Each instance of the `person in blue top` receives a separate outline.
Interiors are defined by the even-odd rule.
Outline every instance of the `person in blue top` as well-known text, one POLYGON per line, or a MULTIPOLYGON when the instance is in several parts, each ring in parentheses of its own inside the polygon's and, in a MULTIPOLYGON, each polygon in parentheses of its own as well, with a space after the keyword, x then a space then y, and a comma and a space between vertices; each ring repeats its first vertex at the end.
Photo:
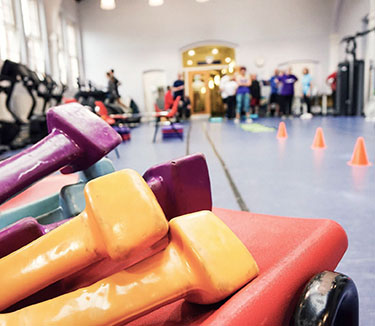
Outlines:
POLYGON ((303 99, 303 103, 306 103, 307 107, 307 112, 310 113, 311 113, 311 99, 312 81, 312 77, 309 72, 308 68, 304 68, 303 70, 302 85, 303 99))
POLYGON ((251 120, 249 116, 250 102, 250 91, 249 87, 251 86, 251 81, 249 77, 246 73, 246 67, 241 67, 239 73, 236 77, 236 81, 238 85, 236 96, 237 109, 235 123, 239 123, 241 118, 241 114, 242 108, 246 115, 247 122, 251 122, 251 120))

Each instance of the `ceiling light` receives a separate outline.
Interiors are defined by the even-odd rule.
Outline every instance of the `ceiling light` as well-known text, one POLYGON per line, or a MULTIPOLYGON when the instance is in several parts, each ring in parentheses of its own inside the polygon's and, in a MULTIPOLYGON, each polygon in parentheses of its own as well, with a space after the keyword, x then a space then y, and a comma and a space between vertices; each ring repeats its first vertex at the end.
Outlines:
POLYGON ((210 79, 208 83, 208 86, 210 89, 214 89, 215 85, 214 81, 211 79, 210 79))
POLYGON ((164 0, 149 0, 149 5, 154 7, 156 6, 160 6, 164 4, 164 0))
POLYGON ((202 95, 203 94, 206 94, 207 90, 206 91, 206 87, 202 87, 200 91, 202 95))
POLYGON ((207 2, 210 0, 196 0, 196 2, 201 3, 207 2))
POLYGON ((100 5, 101 9, 106 10, 112 10, 116 8, 116 4, 115 0, 101 0, 100 3, 100 5))
POLYGON ((191 60, 187 60, 187 65, 190 65, 190 67, 193 63, 193 61, 191 60))
POLYGON ((215 85, 219 86, 220 84, 220 75, 215 75, 214 80, 215 85))
POLYGON ((215 49, 212 49, 212 54, 216 55, 217 53, 218 55, 219 51, 217 48, 213 48, 215 49))
POLYGON ((189 50, 188 53, 189 56, 194 56, 195 55, 195 51, 193 50, 189 50))
POLYGON ((230 63, 231 62, 231 58, 230 57, 226 57, 225 60, 226 63, 230 63))
POLYGON ((212 64, 214 60, 215 59, 211 56, 207 56, 206 59, 206 63, 208 64, 212 64))

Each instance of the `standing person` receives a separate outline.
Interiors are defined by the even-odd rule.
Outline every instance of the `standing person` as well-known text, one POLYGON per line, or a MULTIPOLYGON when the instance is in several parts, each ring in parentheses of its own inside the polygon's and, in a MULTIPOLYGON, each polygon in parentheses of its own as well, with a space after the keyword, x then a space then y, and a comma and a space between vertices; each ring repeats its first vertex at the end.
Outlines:
POLYGON ((249 115, 250 93, 250 92, 249 88, 251 84, 251 80, 250 79, 246 74, 246 67, 241 67, 239 73, 236 78, 236 83, 237 81, 238 87, 236 93, 236 101, 237 109, 235 122, 238 123, 240 122, 242 108, 245 112, 247 121, 251 122, 249 115))
POLYGON ((292 112, 292 106, 294 94, 294 85, 297 80, 298 82, 298 78, 294 75, 292 73, 292 69, 289 67, 286 73, 279 77, 279 83, 281 87, 280 92, 280 105, 283 113, 287 116, 289 116, 292 112))
POLYGON ((267 84, 270 85, 271 91, 267 111, 270 115, 273 106, 275 107, 275 111, 274 116, 279 116, 280 107, 279 104, 278 85, 279 79, 278 81, 279 75, 279 70, 275 68, 274 74, 270 79, 267 84))
POLYGON ((227 118, 229 118, 228 115, 228 105, 227 101, 228 95, 225 88, 225 85, 230 79, 229 75, 225 75, 221 77, 219 89, 220 87, 222 101, 225 109, 227 118))
POLYGON ((185 99, 184 98, 184 82, 183 77, 181 73, 180 72, 177 76, 177 80, 173 83, 173 96, 175 100, 178 97, 176 96, 180 96, 181 100, 185 99))
POLYGON ((251 97, 250 106, 253 111, 251 112, 257 115, 259 114, 259 107, 261 95, 261 90, 259 81, 257 80, 257 76, 256 74, 252 74, 251 76, 251 80, 250 93, 251 97))
POLYGON ((235 117, 236 103, 236 93, 238 86, 234 76, 225 75, 222 79, 220 84, 220 88, 222 92, 222 93, 223 102, 225 97, 226 111, 226 115, 228 119, 232 119, 235 117))
POLYGON ((107 73, 108 83, 108 90, 110 94, 110 102, 113 103, 113 102, 119 105, 127 111, 130 109, 123 103, 121 99, 121 94, 120 96, 118 88, 121 84, 121 83, 114 75, 114 70, 112 69, 107 73))
POLYGON ((116 95, 120 98, 120 96, 118 88, 121 84, 118 79, 114 76, 114 69, 111 69, 109 72, 111 76, 112 80, 114 84, 115 90, 116 95))
MULTIPOLYGON (((311 102, 312 82, 312 77, 309 72, 308 68, 304 67, 306 68, 303 68, 302 87, 303 103, 305 103, 307 106, 307 113, 311 113, 311 102)), ((301 112, 303 115, 303 110, 301 107, 301 112)))
POLYGON ((177 121, 179 121, 183 114, 184 104, 184 97, 185 99, 184 88, 185 90, 183 76, 181 73, 178 73, 177 78, 173 85, 173 96, 175 100, 179 95, 180 97, 180 101, 178 107, 178 113, 177 121))
POLYGON ((336 111, 336 98, 337 80, 337 71, 335 71, 327 77, 326 82, 330 85, 332 93, 333 107, 335 113, 336 111))

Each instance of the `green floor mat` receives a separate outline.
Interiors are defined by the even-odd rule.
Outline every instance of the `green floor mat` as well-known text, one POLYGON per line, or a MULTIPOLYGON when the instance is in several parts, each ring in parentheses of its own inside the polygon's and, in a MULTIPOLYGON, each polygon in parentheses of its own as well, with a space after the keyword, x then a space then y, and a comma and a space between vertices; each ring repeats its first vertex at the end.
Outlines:
POLYGON ((276 131, 275 130, 275 128, 266 126, 258 123, 252 123, 250 124, 241 124, 241 127, 243 130, 255 133, 270 132, 276 131))

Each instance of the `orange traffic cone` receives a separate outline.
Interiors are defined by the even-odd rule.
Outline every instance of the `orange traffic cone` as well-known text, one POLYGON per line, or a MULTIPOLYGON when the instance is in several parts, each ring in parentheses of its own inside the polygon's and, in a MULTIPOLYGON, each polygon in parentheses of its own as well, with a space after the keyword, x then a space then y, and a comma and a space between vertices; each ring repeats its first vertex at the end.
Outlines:
POLYGON ((365 143, 363 137, 358 137, 357 141, 354 148, 353 154, 351 159, 348 163, 348 165, 355 166, 370 166, 371 164, 368 159, 365 143))
POLYGON ((327 147, 325 143, 325 141, 323 131, 321 127, 318 127, 316 130, 316 131, 312 146, 310 147, 313 149, 324 149, 327 147))
POLYGON ((286 127, 284 122, 280 122, 279 125, 277 136, 276 138, 279 139, 284 139, 288 137, 286 127))

